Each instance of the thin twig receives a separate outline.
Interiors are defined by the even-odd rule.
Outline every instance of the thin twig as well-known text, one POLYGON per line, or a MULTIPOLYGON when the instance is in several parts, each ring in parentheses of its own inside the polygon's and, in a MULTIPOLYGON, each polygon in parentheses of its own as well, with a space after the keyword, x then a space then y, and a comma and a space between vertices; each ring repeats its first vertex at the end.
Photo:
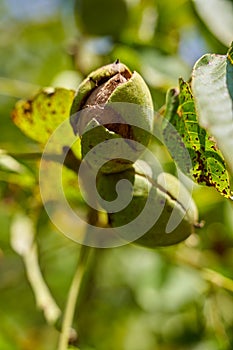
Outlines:
POLYGON ((85 271, 87 265, 87 261, 91 248, 82 244, 76 271, 73 278, 70 288, 69 292, 63 320, 60 338, 59 341, 58 350, 67 350, 68 345, 69 341, 70 330, 72 325, 75 308, 82 281, 85 271))
POLYGON ((35 297, 37 306, 43 311, 46 319, 49 324, 53 324, 57 321, 59 316, 60 316, 61 312, 50 292, 47 285, 44 280, 39 267, 38 258, 37 247, 35 243, 34 243, 30 250, 27 254, 23 255, 23 258, 25 265, 28 279, 33 290, 35 297))
POLYGON ((24 215, 19 215, 14 217, 11 228, 11 245, 14 251, 18 253, 22 258, 24 262, 27 276, 29 282, 33 291, 36 301, 37 306, 43 311, 46 321, 50 324, 55 324, 57 321, 61 313, 61 311, 57 305, 44 279, 39 265, 38 256, 38 251, 37 244, 35 238, 35 226, 33 221, 28 217, 24 215))
POLYGON ((80 159, 78 159, 70 148, 68 149, 65 147, 63 147, 63 152, 66 153, 65 159, 63 153, 59 154, 53 154, 38 152, 21 153, 17 153, 7 152, 3 150, 0 150, 0 154, 9 156, 16 159, 23 160, 39 160, 43 157, 45 160, 49 161, 53 161, 57 163, 63 164, 68 168, 72 170, 77 173, 81 162, 80 159))

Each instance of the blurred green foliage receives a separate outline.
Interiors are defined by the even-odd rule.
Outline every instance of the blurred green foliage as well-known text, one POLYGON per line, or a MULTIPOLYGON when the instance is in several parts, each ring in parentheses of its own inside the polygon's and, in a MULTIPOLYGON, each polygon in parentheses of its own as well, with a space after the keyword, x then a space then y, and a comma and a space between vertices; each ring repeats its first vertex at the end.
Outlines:
MULTIPOLYGON (((189 79, 193 63, 206 52, 226 54, 227 44, 216 31, 212 32, 210 20, 193 1, 181 0, 123 0, 119 1, 87 0, 67 1, 61 0, 15 1, 2 0, 0 4, 0 147, 2 151, 0 158, 0 350, 56 350, 59 333, 55 327, 46 323, 43 313, 36 307, 34 294, 28 280, 23 260, 12 244, 12 220, 20 213, 30 218, 35 225, 40 267, 45 280, 59 307, 63 310, 80 248, 77 244, 69 240, 53 227, 44 210, 40 200, 38 182, 38 160, 4 158, 3 152, 11 154, 41 152, 39 146, 22 134, 11 121, 10 114, 18 98, 28 98, 44 86, 64 87, 75 89, 83 77, 98 66, 112 62, 118 58, 132 69, 136 70, 144 77, 150 88, 156 111, 164 105, 166 89, 178 85, 178 77, 189 79)), ((181 245, 153 251, 136 247, 132 245, 106 250, 97 249, 93 254, 78 303, 78 309, 74 326, 78 324, 79 332, 78 346, 83 350, 174 350, 229 350, 233 348, 233 205, 212 189, 197 186, 193 193, 200 212, 200 218, 205 221, 205 227, 181 245)), ((165 148, 160 145, 153 145, 156 154, 166 169, 174 170, 172 162, 165 148)), ((224 24, 226 13, 233 17, 231 0, 218 1, 227 6, 227 11, 218 11, 218 15, 224 24)), ((70 191, 70 201, 75 205, 74 192, 70 191)), ((216 11, 216 2, 209 11, 216 11)), ((71 175, 70 189, 73 185, 73 179, 71 175)))

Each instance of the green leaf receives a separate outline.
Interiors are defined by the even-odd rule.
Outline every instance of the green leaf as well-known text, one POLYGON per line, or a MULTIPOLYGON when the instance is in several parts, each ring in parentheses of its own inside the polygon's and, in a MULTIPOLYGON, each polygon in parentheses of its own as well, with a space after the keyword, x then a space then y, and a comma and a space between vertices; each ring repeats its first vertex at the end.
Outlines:
POLYGON ((198 123, 194 101, 189 84, 180 79, 180 92, 172 89, 168 92, 167 99, 167 104, 165 114, 165 118, 163 125, 163 133, 165 142, 173 158, 182 171, 187 175, 191 175, 192 179, 197 183, 202 185, 215 187, 224 197, 231 198, 228 173, 227 172, 225 163, 220 151, 219 151, 213 138, 209 136, 207 132, 198 123))
POLYGON ((35 178, 33 174, 27 167, 20 163, 15 159, 7 154, 7 153, 0 149, 0 182, 5 182, 11 184, 16 184, 24 188, 33 188, 35 185, 35 178))
POLYGON ((200 0, 192 0, 200 17, 205 23, 211 32, 224 44, 228 46, 232 39, 233 27, 233 3, 228 0, 210 0, 206 1, 200 0))
POLYGON ((230 90, 232 94, 231 82, 229 80, 229 74, 232 73, 232 66, 230 67, 231 73, 229 70, 230 59, 232 58, 232 48, 231 48, 228 55, 228 61, 226 56, 210 54, 205 55, 195 64, 192 75, 192 87, 200 125, 206 129, 212 135, 213 135, 226 161, 231 173, 233 173, 233 122, 233 102, 230 94, 230 90))
POLYGON ((226 79, 228 91, 231 97, 233 104, 233 41, 231 45, 231 46, 227 54, 227 62, 226 75, 226 79))
POLYGON ((69 118, 69 114, 75 91, 61 88, 48 88, 40 90, 32 99, 26 100, 21 100, 17 102, 12 114, 12 118, 15 124, 29 137, 42 144, 46 144, 50 136, 57 127, 65 120, 69 118))

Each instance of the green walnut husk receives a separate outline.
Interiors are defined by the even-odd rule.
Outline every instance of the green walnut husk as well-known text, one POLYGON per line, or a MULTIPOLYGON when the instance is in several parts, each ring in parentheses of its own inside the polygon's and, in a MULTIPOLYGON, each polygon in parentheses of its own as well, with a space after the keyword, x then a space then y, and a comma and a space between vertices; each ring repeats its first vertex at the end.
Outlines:
MULTIPOLYGON (((127 179, 132 184, 132 188, 131 192, 132 198, 131 202, 123 209, 118 212, 108 212, 108 218, 110 226, 116 228, 120 236, 127 240, 128 239, 141 246, 152 248, 163 246, 173 245, 183 241, 193 233, 198 224, 198 211, 194 201, 185 187, 177 178, 170 174, 166 173, 161 173, 156 180, 150 179, 150 180, 137 169, 137 162, 132 168, 117 174, 100 174, 97 178, 97 188, 100 195, 104 200, 110 202, 116 199, 117 195, 116 188, 118 182, 123 179, 127 179), (122 231, 121 227, 129 223, 140 215, 146 203, 149 193, 152 199, 149 210, 145 214, 140 222, 142 230, 149 220, 154 217, 155 221, 151 227, 140 237, 138 236, 134 241, 134 232, 122 231), (173 219, 170 223, 170 229, 168 224, 172 214, 173 219), (177 226, 174 226, 174 222, 179 222, 177 226)), ((101 203, 103 209, 108 210, 108 208, 101 203)))
POLYGON ((120 138, 125 140, 125 147, 123 146, 123 150, 122 157, 116 157, 114 152, 115 148, 112 144, 110 148, 104 150, 100 149, 98 153, 92 160, 89 160, 91 166, 95 166, 96 161, 102 161, 108 163, 101 168, 101 172, 110 173, 122 171, 130 167, 140 156, 150 141, 153 127, 153 104, 149 89, 141 76, 136 72, 131 72, 123 63, 117 62, 104 66, 91 73, 79 86, 74 99, 70 114, 70 121, 75 134, 79 134, 81 138, 82 158, 94 147, 107 140, 113 140, 113 145, 115 141, 120 138))

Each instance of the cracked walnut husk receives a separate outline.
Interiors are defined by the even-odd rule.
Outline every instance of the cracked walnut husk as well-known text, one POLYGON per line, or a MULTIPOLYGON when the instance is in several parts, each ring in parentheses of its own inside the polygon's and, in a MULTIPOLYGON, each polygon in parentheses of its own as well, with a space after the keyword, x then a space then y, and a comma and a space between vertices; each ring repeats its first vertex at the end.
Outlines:
POLYGON ((113 173, 125 170, 130 167, 140 156, 147 146, 150 140, 153 127, 153 104, 149 89, 141 76, 136 72, 132 72, 123 64, 117 61, 115 63, 104 66, 91 73, 79 86, 74 99, 70 114, 70 121, 75 134, 79 134, 81 138, 82 158, 84 158, 91 149, 98 145, 88 161, 92 167, 96 167, 101 166, 101 171, 105 173, 113 173))

